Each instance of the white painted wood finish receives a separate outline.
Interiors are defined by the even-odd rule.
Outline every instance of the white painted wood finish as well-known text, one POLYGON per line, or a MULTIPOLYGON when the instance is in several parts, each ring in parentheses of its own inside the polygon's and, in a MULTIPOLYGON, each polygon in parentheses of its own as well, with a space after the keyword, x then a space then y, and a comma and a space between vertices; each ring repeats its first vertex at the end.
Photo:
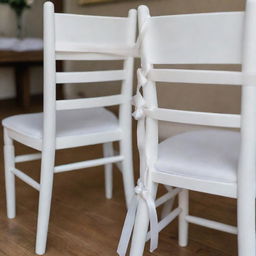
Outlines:
POLYGON ((15 186, 15 176, 12 171, 14 169, 15 165, 15 151, 13 143, 13 139, 11 139, 8 135, 6 130, 4 128, 4 155, 5 175, 6 196, 7 210, 7 215, 9 219, 15 218, 16 214, 16 209, 15 204, 16 206, 15 186))
POLYGON ((190 83, 193 87, 193 83, 199 84, 226 85, 238 85, 240 86, 243 82, 244 78, 242 72, 222 71, 197 70, 172 69, 153 69, 148 73, 148 78, 153 81, 173 83, 190 83))
POLYGON ((214 221, 209 220, 193 216, 187 215, 186 216, 185 220, 189 223, 200 225, 205 227, 221 231, 228 233, 235 234, 235 236, 238 232, 237 231, 237 227, 236 227, 229 225, 228 225, 214 221))
POLYGON ((15 159, 15 163, 25 162, 30 161, 37 160, 41 159, 41 153, 36 153, 32 154, 29 154, 16 156, 15 159))
MULTIPOLYGON (((145 126, 145 141, 143 146, 139 145, 146 154, 145 158, 140 160, 146 162, 141 167, 141 178, 145 177, 147 171, 146 188, 155 198, 155 188, 158 183, 183 189, 179 194, 179 246, 186 246, 188 242, 188 223, 192 223, 234 234, 238 234, 238 256, 255 256, 256 249, 255 244, 255 188, 256 154, 256 70, 256 0, 247 0, 245 12, 216 13, 194 14, 151 17, 146 6, 139 7, 139 23, 140 31, 143 35, 141 42, 141 54, 143 89, 144 102, 143 109, 146 121, 145 126), (240 155, 236 182, 224 182, 192 176, 167 173, 155 169, 156 157, 158 153, 158 120, 173 122, 215 126, 231 128, 240 128, 241 138, 240 155), (159 108, 156 99, 156 82, 185 83, 195 83, 242 86, 242 108, 241 115, 196 112, 165 109, 159 108), (229 197, 238 199, 237 209, 238 213, 238 228, 189 215, 188 202, 188 190, 192 190, 207 193, 229 197), (153 64, 242 64, 242 72, 196 70, 156 69, 153 64)), ((130 256, 142 256, 149 222, 148 210, 145 202, 141 200, 138 208, 130 252, 130 256)), ((143 132, 139 129, 139 134, 143 137, 143 132)))
POLYGON ((54 168, 54 172, 57 173, 69 171, 81 169, 102 165, 108 164, 111 163, 123 161, 124 157, 122 156, 114 156, 110 157, 107 157, 99 159, 94 160, 90 160, 68 164, 57 166, 54 168))
MULTIPOLYGON (((109 163, 105 163, 105 168, 104 173, 105 171, 105 192, 106 198, 110 199, 112 198, 113 190, 113 166, 110 161, 109 163)), ((114 151, 112 142, 107 143, 103 144, 103 148, 104 156, 107 157, 114 157, 114 151)), ((121 163, 116 161, 113 163, 121 163)), ((120 170, 122 169, 120 166, 120 170)))
POLYGON ((244 12, 225 12, 223 13, 209 13, 165 16, 151 17, 149 21, 149 25, 145 34, 145 40, 150 41, 150 46, 154 49, 158 49, 158 51, 152 51, 147 54, 148 61, 154 64, 228 64, 240 64, 242 59, 242 55, 241 51, 243 42, 243 30, 244 12))
POLYGON ((99 82, 116 81, 120 81, 124 80, 125 76, 125 71, 123 70, 118 70, 114 71, 101 71, 81 72, 58 72, 56 75, 56 82, 57 84, 70 83, 80 83, 99 82))
POLYGON ((19 170, 14 168, 13 170, 12 168, 12 173, 17 177, 35 189, 39 191, 40 191, 40 184, 27 175, 23 172, 19 170))
POLYGON ((108 17, 62 14, 55 14, 52 2, 45 2, 44 7, 44 107, 43 134, 42 138, 36 138, 22 133, 9 127, 4 127, 5 149, 5 158, 7 213, 9 218, 15 218, 15 176, 39 191, 39 202, 36 245, 36 253, 40 255, 45 253, 49 221, 53 180, 54 173, 105 165, 106 187, 106 198, 112 198, 112 163, 119 163, 122 169, 126 202, 127 206, 133 194, 134 187, 131 140, 131 104, 133 73, 134 49, 135 43, 137 14, 136 10, 129 10, 129 17, 108 17), (117 129, 109 130, 87 134, 56 137, 56 111, 111 106, 119 105, 119 117, 117 129), (71 83, 107 82, 111 81, 121 81, 121 94, 87 99, 56 100, 56 88, 57 84, 71 83), (124 60, 123 70, 115 70, 83 72, 55 72, 56 60, 68 60, 124 60), (103 143, 104 151, 104 158, 57 166, 55 166, 55 150, 91 145, 103 143), (15 168, 15 163, 35 160, 41 158, 41 171, 40 184, 19 170, 15 168), (15 157, 14 151, 13 140, 43 152, 15 157), (120 151, 119 155, 114 155, 112 141, 120 142, 120 151))
MULTIPOLYGON (((158 231, 160 232, 162 230, 176 218, 181 213, 181 209, 180 208, 176 208, 174 209, 169 213, 168 214, 165 218, 160 221, 159 220, 158 227, 158 231)), ((147 235, 146 240, 147 242, 150 238, 150 233, 148 232, 147 235)))
POLYGON ((182 191, 181 190, 180 188, 176 188, 172 190, 162 196, 158 198, 157 199, 155 202, 156 207, 158 207, 163 204, 167 202, 169 200, 173 198, 182 191))
POLYGON ((105 96, 92 98, 84 99, 63 100, 57 100, 56 105, 56 109, 59 110, 78 109, 85 108, 102 107, 118 105, 123 104, 128 102, 124 99, 123 95, 114 95, 112 96, 105 96))
POLYGON ((223 127, 234 128, 240 128, 240 115, 232 114, 224 114, 212 113, 202 112, 188 111, 178 110, 159 108, 147 109, 145 111, 148 117, 159 120, 164 121, 180 123, 189 124, 209 126, 223 127))

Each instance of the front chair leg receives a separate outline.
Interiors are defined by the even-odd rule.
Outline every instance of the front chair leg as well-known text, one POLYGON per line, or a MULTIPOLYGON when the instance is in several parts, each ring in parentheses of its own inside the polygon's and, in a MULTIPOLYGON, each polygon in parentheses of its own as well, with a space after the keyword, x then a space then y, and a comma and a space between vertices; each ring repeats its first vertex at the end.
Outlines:
POLYGON ((55 152, 53 152, 49 150, 49 151, 42 154, 41 172, 40 193, 39 197, 38 220, 37 226, 36 247, 36 252, 38 255, 42 255, 45 253, 46 247, 48 229, 50 212, 51 205, 52 191, 53 184, 54 166, 54 156, 55 152))

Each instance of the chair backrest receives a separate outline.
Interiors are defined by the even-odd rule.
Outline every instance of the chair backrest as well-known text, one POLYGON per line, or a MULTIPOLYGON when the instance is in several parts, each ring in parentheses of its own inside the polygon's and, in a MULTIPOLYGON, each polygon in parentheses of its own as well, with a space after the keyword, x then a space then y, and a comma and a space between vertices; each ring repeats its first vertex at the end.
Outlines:
POLYGON ((120 105, 119 114, 119 119, 121 128, 128 129, 130 121, 130 102, 132 94, 133 68, 133 50, 135 43, 137 14, 136 10, 130 10, 128 17, 107 17, 67 14, 54 13, 54 5, 50 2, 44 3, 44 138, 55 138, 55 129, 56 110, 79 109, 83 108, 102 107, 116 105, 120 105), (121 93, 117 95, 106 96, 102 97, 64 100, 56 100, 56 88, 57 84, 74 83, 105 82, 121 81, 121 93), (123 68, 119 70, 113 70, 82 72, 56 72, 56 60, 70 60, 74 61, 93 60, 97 61, 108 60, 124 60, 123 68))
POLYGON ((242 141, 241 148, 240 170, 248 168, 247 173, 250 178, 255 177, 255 164, 256 118, 256 17, 256 0, 248 0, 245 12, 207 13, 151 17, 146 6, 139 7, 138 14, 141 48, 142 71, 140 75, 148 80, 144 83, 143 88, 145 102, 146 126, 146 148, 151 167, 157 157, 158 133, 158 120, 180 123, 223 127, 236 128, 241 128, 242 141), (185 83, 196 83, 212 85, 233 85, 242 86, 242 110, 241 115, 223 114, 176 110, 159 108, 157 98, 156 82, 185 83), (155 68, 153 64, 242 64, 242 72, 174 69, 155 68))

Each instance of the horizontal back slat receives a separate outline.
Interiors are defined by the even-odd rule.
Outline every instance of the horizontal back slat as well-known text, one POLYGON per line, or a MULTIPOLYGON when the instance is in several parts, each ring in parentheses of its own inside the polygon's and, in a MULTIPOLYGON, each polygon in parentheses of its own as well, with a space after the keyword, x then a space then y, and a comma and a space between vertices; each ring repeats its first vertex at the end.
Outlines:
POLYGON ((229 85, 242 85, 243 81, 243 76, 241 72, 221 71, 198 70, 192 70, 172 69, 152 69, 149 74, 149 79, 154 81, 161 82, 184 83, 196 83, 200 84, 229 85))
POLYGON ((56 60, 60 60, 79 61, 84 61, 89 60, 87 61, 108 60, 123 60, 127 57, 126 56, 122 56, 105 54, 93 53, 75 52, 63 52, 59 51, 57 52, 56 53, 56 60))
POLYGON ((188 111, 176 110, 160 108, 156 108, 156 109, 149 110, 151 109, 146 110, 146 114, 151 118, 162 121, 165 121, 177 123, 190 124, 208 126, 224 127, 231 128, 240 128, 240 115, 234 114, 226 114, 214 113, 200 112, 188 111))
POLYGON ((55 38, 57 57, 60 60, 64 60, 68 55, 70 59, 74 54, 76 58, 78 52, 80 60, 83 59, 88 60, 88 57, 94 57, 86 54, 81 55, 81 53, 85 53, 89 52, 93 53, 102 53, 106 52, 111 54, 102 54, 109 60, 116 59, 118 54, 125 55, 125 51, 129 51, 133 45, 130 44, 129 35, 128 30, 129 32, 130 20, 126 17, 114 17, 94 16, 84 15, 62 14, 55 14, 55 18, 56 40, 55 38), (68 52, 69 54, 62 55, 63 52, 68 52), (115 52, 112 55, 111 52, 115 52))
POLYGON ((114 95, 110 96, 106 96, 93 98, 82 99, 62 100, 57 100, 56 105, 56 110, 66 110, 87 108, 100 107, 112 106, 121 104, 125 102, 125 97, 121 95, 114 95))
POLYGON ((110 71, 101 71, 81 72, 60 72, 56 73, 56 82, 57 84, 70 83, 81 83, 98 82, 119 81, 124 80, 125 78, 125 71, 123 70, 112 70, 110 71))
POLYGON ((147 50, 147 59, 150 63, 157 64, 224 64, 237 64, 241 63, 242 37, 244 18, 244 12, 231 12, 229 13, 214 13, 192 14, 165 16, 150 17, 148 29, 146 31, 145 38, 147 50))

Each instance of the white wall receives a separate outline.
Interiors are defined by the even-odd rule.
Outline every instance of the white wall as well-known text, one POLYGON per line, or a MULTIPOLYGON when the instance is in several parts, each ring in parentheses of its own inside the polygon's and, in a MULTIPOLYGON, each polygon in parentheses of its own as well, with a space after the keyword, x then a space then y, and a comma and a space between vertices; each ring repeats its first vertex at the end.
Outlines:
MULTIPOLYGON (((24 36, 33 37, 42 37, 42 7, 43 1, 39 0, 36 0, 34 4, 31 9, 25 11, 23 18, 23 30, 24 36)), ((0 4, 0 37, 14 37, 16 34, 16 18, 14 12, 10 9, 8 5, 4 4, 0 4)), ((15 97, 15 93, 14 72, 13 68, 1 67, 0 70, 0 99, 12 98, 15 97)), ((42 92, 42 67, 35 67, 30 70, 31 75, 30 78, 32 87, 31 91, 34 95, 42 92)))

